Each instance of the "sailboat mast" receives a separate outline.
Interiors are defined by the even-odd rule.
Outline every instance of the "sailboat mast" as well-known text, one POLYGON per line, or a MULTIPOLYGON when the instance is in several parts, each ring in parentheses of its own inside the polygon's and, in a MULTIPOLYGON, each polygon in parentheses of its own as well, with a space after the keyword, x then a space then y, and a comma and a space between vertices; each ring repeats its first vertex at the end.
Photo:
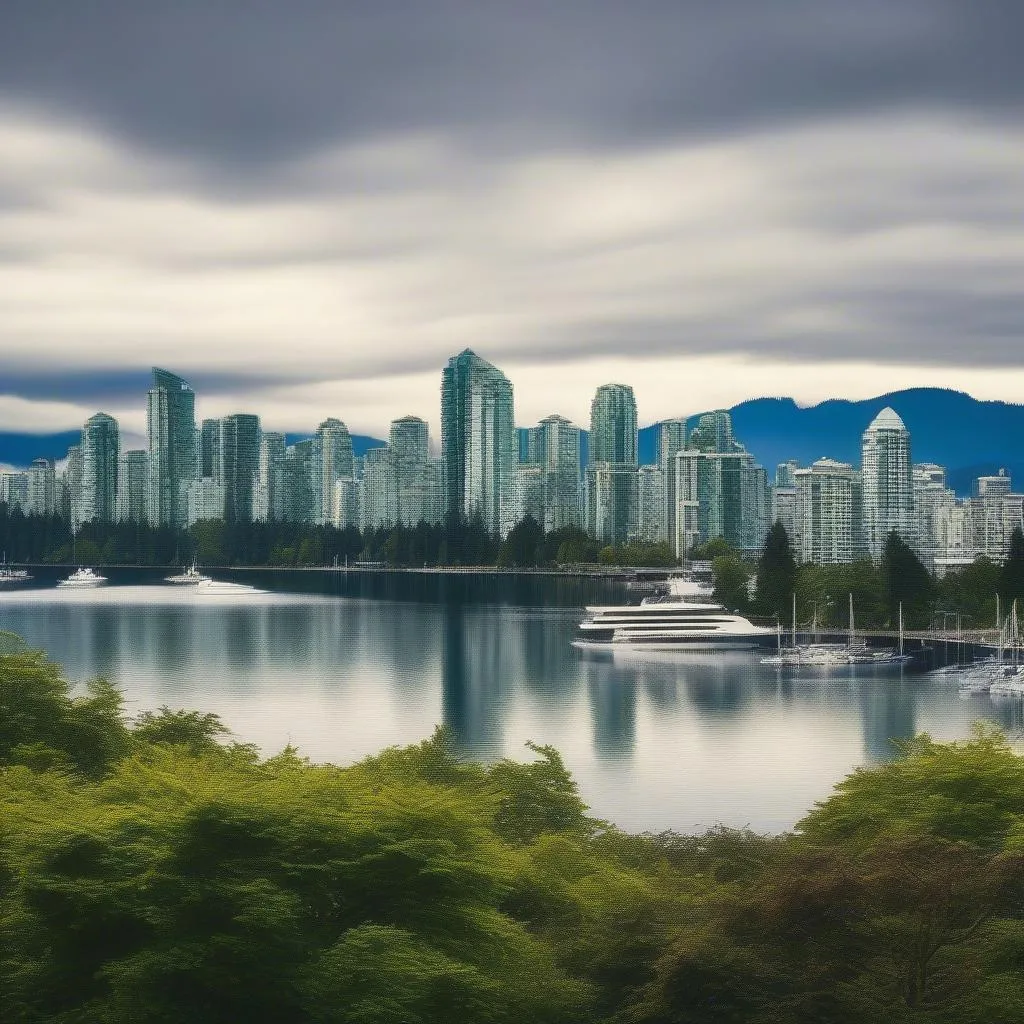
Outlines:
POLYGON ((899 654, 902 658, 904 654, 904 636, 903 611, 902 600, 899 603, 899 654))
POLYGON ((849 597, 849 643, 852 647, 854 640, 854 617, 853 596, 851 591, 849 597))
POLYGON ((792 598, 792 644, 794 648, 797 646, 797 630, 796 607, 796 595, 794 591, 792 598))

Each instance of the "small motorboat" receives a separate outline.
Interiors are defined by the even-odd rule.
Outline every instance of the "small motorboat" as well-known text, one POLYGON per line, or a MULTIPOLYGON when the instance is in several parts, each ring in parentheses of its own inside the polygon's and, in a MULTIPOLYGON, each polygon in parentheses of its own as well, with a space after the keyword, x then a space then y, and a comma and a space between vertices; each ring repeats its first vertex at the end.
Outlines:
POLYGON ((24 569, 15 568, 7 564, 5 553, 3 561, 0 565, 0 584, 11 584, 25 582, 32 579, 32 576, 24 569))
POLYGON ((183 585, 197 585, 205 582, 212 581, 210 577, 206 576, 199 572, 195 560, 187 570, 179 574, 166 577, 164 581, 172 584, 183 585))
POLYGON ((107 578, 97 574, 89 567, 79 569, 68 578, 57 583, 57 587, 68 588, 76 588, 80 589, 91 588, 101 585, 107 582, 107 578))

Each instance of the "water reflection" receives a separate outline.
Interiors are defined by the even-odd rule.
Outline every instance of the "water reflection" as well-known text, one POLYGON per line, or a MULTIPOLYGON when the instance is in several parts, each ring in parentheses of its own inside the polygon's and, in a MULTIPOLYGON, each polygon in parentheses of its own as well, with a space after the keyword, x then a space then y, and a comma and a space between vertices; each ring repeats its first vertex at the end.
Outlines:
POLYGON ((202 604, 151 586, 65 596, 51 590, 0 595, 0 628, 14 630, 64 664, 76 681, 103 674, 122 686, 131 712, 166 704, 215 711, 239 735, 271 752, 292 741, 312 758, 348 763, 388 745, 418 742, 441 722, 448 726, 462 755, 484 759, 521 755, 527 738, 560 748, 596 813, 629 828, 697 828, 720 822, 770 829, 788 828, 856 764, 893 757, 893 741, 924 729, 943 739, 967 735, 973 720, 984 715, 1016 731, 1024 726, 1024 704, 958 697, 955 684, 912 675, 784 674, 744 654, 692 657, 578 651, 569 644, 582 604, 604 600, 599 583, 591 593, 580 581, 505 578, 486 602, 477 599, 485 588, 479 579, 361 575, 357 578, 309 577, 305 594, 274 594, 244 603, 202 604))

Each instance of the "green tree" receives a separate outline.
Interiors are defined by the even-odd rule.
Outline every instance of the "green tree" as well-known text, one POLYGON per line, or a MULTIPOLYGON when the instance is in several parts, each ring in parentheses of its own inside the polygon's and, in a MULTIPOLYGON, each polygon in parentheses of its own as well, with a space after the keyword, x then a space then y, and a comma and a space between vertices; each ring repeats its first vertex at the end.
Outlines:
POLYGON ((532 516, 528 515, 515 524, 499 548, 497 559, 498 566, 505 568, 513 567, 517 568, 532 567, 538 565, 538 558, 543 555, 544 530, 532 516))
POLYGON ((761 614, 777 616, 783 620, 789 612, 792 596, 796 591, 797 568, 786 530, 781 522, 776 521, 769 531, 758 563, 756 591, 756 605, 761 614))
POLYGON ((888 609, 889 624, 895 627, 899 614, 899 608, 902 603, 905 624, 911 628, 925 628, 932 620, 933 581, 926 568, 902 538, 894 531, 889 534, 886 541, 882 562, 882 572, 888 609))
POLYGON ((736 555, 719 555, 713 559, 714 597, 726 608, 733 611, 744 611, 749 607, 750 601, 748 584, 751 576, 748 566, 736 555))
POLYGON ((1024 597, 1024 533, 1019 526, 1012 531, 1008 554, 1000 572, 999 589, 1000 595, 1008 609, 1014 601, 1021 601, 1024 597))

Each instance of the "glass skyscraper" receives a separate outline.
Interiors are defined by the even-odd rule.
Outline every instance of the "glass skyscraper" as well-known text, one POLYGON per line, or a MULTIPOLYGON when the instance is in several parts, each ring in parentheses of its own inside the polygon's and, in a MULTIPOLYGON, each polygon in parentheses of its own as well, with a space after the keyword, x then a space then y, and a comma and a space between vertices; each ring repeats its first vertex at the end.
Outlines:
POLYGON ((314 503, 320 523, 331 523, 334 516, 334 485, 340 479, 351 479, 354 474, 353 446, 351 436, 345 423, 333 417, 325 420, 319 425, 315 441, 315 457, 318 464, 313 480, 314 503))
POLYGON ((429 457, 428 424, 417 416, 405 416, 393 421, 390 426, 389 443, 394 477, 396 522, 409 526, 415 526, 422 516, 420 485, 422 483, 429 457))
MULTIPOLYGON (((675 457, 686 445, 686 419, 679 418, 661 422, 658 427, 657 444, 657 464, 662 472, 664 501, 663 510, 663 521, 660 539, 674 546, 676 542, 676 486, 675 457)), ((676 552, 678 557, 682 552, 676 552)))
POLYGON ((471 521, 478 522, 491 533, 504 535, 512 525, 515 501, 515 470, 517 462, 518 440, 514 424, 513 388, 510 382, 500 370, 467 349, 449 360, 442 374, 441 403, 442 447, 445 487, 445 517, 449 524, 471 521))
POLYGON ((588 473, 588 525, 591 533, 606 544, 624 544, 636 529, 638 444, 637 411, 634 393, 630 386, 609 383, 598 388, 592 401, 589 447, 590 467, 588 473))
POLYGON ((114 522, 115 517, 120 446, 118 422, 105 413, 97 413, 86 421, 81 437, 81 455, 82 461, 80 521, 114 522))
POLYGON ((184 525, 187 518, 187 487, 198 476, 199 464, 195 418, 195 394, 187 382, 173 373, 153 367, 153 386, 148 393, 147 424, 148 428, 150 473, 148 511, 150 522, 156 525, 184 525))
POLYGON ((253 498, 259 466, 261 434, 259 417, 252 414, 232 414, 221 419, 218 437, 215 478, 224 488, 225 518, 227 522, 251 522, 253 518, 253 498))
POLYGON ((864 432, 862 443, 862 471, 864 495, 864 517, 867 546, 871 557, 876 560, 881 558, 889 532, 896 532, 911 546, 916 546, 910 435, 902 420, 893 409, 886 407, 876 417, 864 432))
POLYGON ((130 450, 122 453, 119 465, 116 517, 118 521, 142 523, 147 520, 146 507, 148 484, 148 453, 143 450, 130 450))
POLYGON ((529 474, 521 479, 525 512, 529 511, 547 531, 582 525, 583 512, 581 470, 581 430, 561 415, 550 415, 526 432, 526 461, 530 466, 539 467, 539 482, 534 483, 529 474))
POLYGON ((253 501, 253 517, 255 521, 268 522, 282 521, 285 517, 284 503, 285 499, 286 442, 284 433, 264 432, 261 436, 259 462, 253 501))

